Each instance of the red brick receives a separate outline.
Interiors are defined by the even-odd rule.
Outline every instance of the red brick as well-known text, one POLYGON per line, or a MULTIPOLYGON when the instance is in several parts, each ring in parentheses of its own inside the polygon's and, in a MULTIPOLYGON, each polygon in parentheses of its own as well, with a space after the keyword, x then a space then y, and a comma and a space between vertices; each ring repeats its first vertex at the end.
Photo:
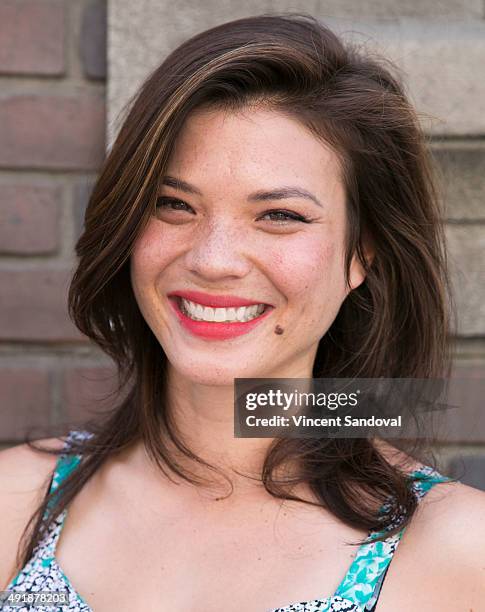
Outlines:
POLYGON ((64 2, 60 0, 41 1, 35 0, 3 0, 0 4, 0 22, 1 26, 0 47, 0 73, 6 74, 61 75, 65 69, 65 54, 64 45, 65 35, 64 2))
POLYGON ((10 254, 26 254, 47 253, 55 251, 58 247, 58 222, 61 193, 58 187, 16 184, 0 185, 0 207, 2 218, 0 226, 0 252, 10 254))
POLYGON ((63 376, 61 409, 63 414, 63 420, 73 424, 80 424, 84 421, 99 414, 112 405, 112 401, 105 396, 116 388, 116 370, 114 366, 110 367, 104 365, 88 367, 75 367, 66 369, 63 376))
POLYGON ((84 8, 80 37, 80 55, 82 62, 84 74, 87 78, 103 80, 106 79, 107 69, 107 51, 106 47, 107 33, 107 11, 106 0, 95 0, 84 8))
POLYGON ((67 311, 67 291, 72 271, 64 269, 38 269, 0 270, 0 284, 2 291, 0 302, 0 339, 12 341, 20 340, 43 341, 78 341, 84 338, 70 320, 67 311))
POLYGON ((51 424, 50 419, 51 405, 50 376, 48 371, 38 368, 9 368, 0 368, 0 440, 5 441, 22 440, 24 435, 33 428, 46 429, 51 424))
POLYGON ((80 169, 92 170, 99 167, 105 155, 105 103, 103 95, 84 92, 69 96, 14 95, 0 99, 0 166, 11 168, 80 169))

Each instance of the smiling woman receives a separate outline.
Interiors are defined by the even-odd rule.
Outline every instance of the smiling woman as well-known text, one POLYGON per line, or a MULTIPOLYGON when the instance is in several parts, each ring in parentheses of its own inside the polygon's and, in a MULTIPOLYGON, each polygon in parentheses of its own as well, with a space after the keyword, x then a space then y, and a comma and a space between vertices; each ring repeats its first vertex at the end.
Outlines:
POLYGON ((234 438, 234 378, 431 378, 449 375, 447 277, 443 230, 424 138, 411 105, 385 62, 348 48, 320 22, 306 15, 263 15, 226 23, 191 38, 172 53, 143 84, 105 162, 86 211, 85 229, 76 246, 79 262, 70 286, 69 311, 78 328, 117 362, 122 397, 106 417, 39 445, 21 445, 0 454, 0 536, 4 551, 0 564, 0 583, 18 597, 33 589, 68 596, 71 611, 154 610, 349 612, 452 612, 482 609, 485 594, 483 560, 485 495, 439 473, 415 440, 405 452, 380 438, 234 438))

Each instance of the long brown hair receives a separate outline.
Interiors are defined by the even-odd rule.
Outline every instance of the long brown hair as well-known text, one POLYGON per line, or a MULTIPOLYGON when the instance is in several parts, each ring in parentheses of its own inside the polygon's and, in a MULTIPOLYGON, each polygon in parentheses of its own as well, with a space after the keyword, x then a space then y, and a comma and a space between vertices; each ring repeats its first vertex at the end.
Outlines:
MULTIPOLYGON (((169 442, 190 458, 214 469, 192 453, 177 436, 166 401, 167 357, 139 310, 130 284, 129 259, 133 245, 154 210, 158 185, 180 130, 192 110, 206 106, 235 110, 257 103, 296 118, 337 152, 344 172, 348 219, 345 274, 356 251, 368 273, 364 282, 349 294, 329 330, 320 341, 313 369, 313 377, 375 377, 424 378, 448 376, 451 368, 448 341, 450 301, 441 212, 424 135, 392 65, 342 42, 332 31, 307 14, 257 15, 226 23, 192 37, 171 53, 143 84, 102 167, 86 211, 85 228, 75 247, 79 261, 69 289, 69 313, 78 328, 116 362, 120 396, 109 413, 86 424, 93 437, 73 445, 69 452, 84 457, 79 466, 53 495, 48 495, 24 531, 23 565, 27 562, 45 530, 107 459, 140 440, 163 472, 170 478, 169 469, 188 481, 200 485, 203 481, 177 463, 169 448, 169 442), (371 266, 364 258, 363 237, 372 241, 374 258, 371 266), (48 504, 52 504, 46 521, 41 521, 48 504)), ((290 458, 298 458, 301 469, 291 483, 308 483, 319 503, 349 526, 370 531, 391 527, 399 509, 405 511, 403 521, 388 531, 390 535, 410 522, 417 504, 405 471, 390 463, 369 439, 324 439, 275 439, 263 465, 262 480, 268 492, 275 497, 313 503, 295 496, 273 478, 274 469, 290 458), (392 504, 384 518, 377 515, 376 508, 391 498, 392 504)), ((420 444, 411 440, 414 457, 420 444)))

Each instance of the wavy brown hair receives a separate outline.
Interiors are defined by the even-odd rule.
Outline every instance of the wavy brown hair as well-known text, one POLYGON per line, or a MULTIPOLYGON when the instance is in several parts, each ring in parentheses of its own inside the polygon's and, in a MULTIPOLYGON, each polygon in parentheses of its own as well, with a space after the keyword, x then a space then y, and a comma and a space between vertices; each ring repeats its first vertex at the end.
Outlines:
MULTIPOLYGON (((154 211, 159 179, 163 174, 180 130, 193 110, 208 107, 234 111, 257 103, 298 120, 337 153, 343 169, 347 211, 346 278, 353 253, 357 253, 367 273, 365 281, 348 295, 331 327, 320 341, 313 368, 313 377, 418 378, 447 377, 450 371, 449 336, 450 296, 441 212, 425 137, 392 64, 342 42, 333 32, 308 14, 263 14, 226 23, 194 36, 172 52, 144 83, 132 103, 117 137, 103 165, 86 210, 84 231, 76 244, 78 263, 69 290, 69 313, 77 328, 114 360, 118 370, 119 394, 110 412, 85 424, 93 437, 73 444, 68 453, 83 455, 81 463, 55 493, 47 496, 24 531, 22 561, 26 563, 43 533, 108 458, 142 440, 150 457, 170 479, 170 470, 196 485, 205 481, 177 463, 169 449, 171 443, 186 456, 215 470, 186 447, 175 431, 166 397, 167 357, 138 308, 130 283, 129 260, 133 245, 154 211), (371 265, 364 258, 364 238, 372 243, 374 257, 371 265), (47 522, 41 519, 49 507, 47 522)), ((390 527, 389 536, 411 521, 417 502, 404 469, 388 461, 371 439, 275 439, 267 454, 261 477, 267 492, 278 498, 297 500, 326 508, 349 526, 370 531, 390 527), (297 459, 301 468, 290 483, 308 483, 319 503, 294 497, 287 484, 274 480, 274 469, 290 459, 297 459), (389 510, 382 518, 375 509, 391 499, 389 510), (398 512, 404 510, 404 520, 392 527, 398 512)), ((417 440, 408 440, 409 455, 416 457, 422 450, 417 440)))

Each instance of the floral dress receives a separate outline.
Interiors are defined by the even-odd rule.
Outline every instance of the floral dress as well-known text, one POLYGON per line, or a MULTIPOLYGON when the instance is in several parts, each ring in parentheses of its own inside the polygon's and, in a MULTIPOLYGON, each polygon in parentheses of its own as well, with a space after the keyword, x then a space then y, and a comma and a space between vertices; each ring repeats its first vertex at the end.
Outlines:
MULTIPOLYGON (((401 531, 379 542, 371 541, 384 532, 371 531, 366 540, 358 549, 348 570, 334 594, 317 599, 290 604, 265 612, 375 612, 380 591, 390 563, 406 528, 405 526, 401 531)), ((7 591, 16 594, 38 592, 44 592, 64 594, 69 602, 45 605, 37 604, 35 606, 0 604, 1 612, 94 612, 83 598, 76 591, 69 579, 58 565, 55 556, 57 543, 67 514, 67 507, 56 519, 34 550, 31 558, 7 587, 7 591)), ((413 478, 412 486, 419 501, 436 483, 452 481, 428 466, 423 466, 410 474, 413 478)), ((71 456, 60 454, 51 483, 51 491, 56 490, 60 483, 77 466, 81 459, 80 455, 71 456)), ((71 441, 84 439, 92 434, 85 431, 70 431, 63 450, 67 450, 71 441)), ((385 503, 381 510, 381 514, 387 508, 385 503)))

